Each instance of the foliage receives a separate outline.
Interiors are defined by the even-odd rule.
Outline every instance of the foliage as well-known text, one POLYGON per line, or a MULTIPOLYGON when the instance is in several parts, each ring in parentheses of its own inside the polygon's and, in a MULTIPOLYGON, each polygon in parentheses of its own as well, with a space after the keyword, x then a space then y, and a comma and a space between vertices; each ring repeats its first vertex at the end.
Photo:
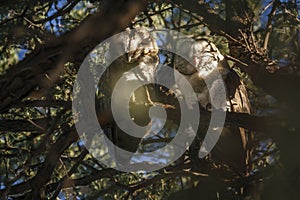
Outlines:
MULTIPOLYGON (((296 157, 299 150, 299 126, 300 96, 298 91, 300 62, 300 1, 267 1, 252 0, 244 1, 213 0, 205 1, 184 0, 160 1, 115 0, 62 0, 36 1, 2 0, 0 4, 0 154, 0 199, 165 199, 187 198, 222 199, 300 199, 300 194, 297 190, 300 186, 300 163, 296 157), (79 139, 74 127, 71 110, 71 93, 76 74, 84 58, 97 44, 115 33, 122 31, 127 27, 142 27, 148 27, 173 29, 197 39, 205 38, 213 42, 227 58, 230 65, 245 82, 254 111, 251 115, 228 114, 226 122, 256 132, 250 171, 242 175, 233 171, 226 165, 206 158, 196 162, 189 157, 191 152, 187 150, 186 154, 179 160, 162 170, 156 172, 126 173, 105 167, 89 154, 79 139)), ((167 58, 166 62, 172 63, 172 58, 168 52, 159 52, 167 58)), ((169 141, 154 140, 154 148, 169 141)), ((149 148, 149 141, 145 141, 142 151, 149 148)), ((175 124, 169 123, 167 129, 173 130, 175 124)), ((111 128, 111 123, 102 123, 105 128, 111 128)), ((98 93, 98 97, 106 94, 98 93)))

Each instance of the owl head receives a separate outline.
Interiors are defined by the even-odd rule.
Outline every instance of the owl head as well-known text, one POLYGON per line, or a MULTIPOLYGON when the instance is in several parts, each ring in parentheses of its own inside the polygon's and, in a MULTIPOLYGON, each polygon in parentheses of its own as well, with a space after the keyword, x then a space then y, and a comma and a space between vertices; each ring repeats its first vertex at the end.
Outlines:
POLYGON ((119 58, 124 62, 128 63, 132 63, 136 62, 142 57, 147 55, 150 56, 156 56, 158 52, 158 47, 156 42, 154 38, 152 37, 150 31, 145 28, 140 28, 132 29, 126 28, 126 30, 110 44, 110 52, 113 53, 117 53, 117 55, 119 55, 124 52, 127 52, 119 58))
MULTIPOLYGON (((176 55, 174 59, 174 64, 176 69, 182 74, 183 74, 194 90, 195 93, 201 106, 205 108, 213 107, 219 109, 224 107, 224 98, 222 98, 224 93, 223 80, 219 80, 224 78, 228 72, 229 69, 223 56, 219 51, 214 44, 206 40, 200 40, 196 42, 192 40, 185 40, 177 42, 182 47, 179 50, 181 56, 176 55)), ((179 80, 175 80, 178 82, 179 80)))
POLYGON ((175 68, 181 73, 186 75, 190 75, 197 72, 202 76, 206 76, 210 74, 213 70, 217 68, 220 61, 224 59, 223 55, 219 51, 214 44, 206 40, 203 39, 196 42, 193 40, 184 40, 178 42, 178 51, 182 56, 175 55, 174 62, 175 68))

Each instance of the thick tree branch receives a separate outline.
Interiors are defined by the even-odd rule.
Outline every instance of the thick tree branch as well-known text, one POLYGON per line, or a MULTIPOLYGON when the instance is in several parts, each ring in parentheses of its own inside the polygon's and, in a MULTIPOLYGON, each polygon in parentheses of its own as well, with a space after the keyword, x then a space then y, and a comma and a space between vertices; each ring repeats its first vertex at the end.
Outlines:
POLYGON ((18 102, 36 88, 49 88, 58 80, 66 62, 76 62, 81 63, 87 54, 95 45, 114 34, 123 30, 129 25, 131 21, 139 12, 145 8, 149 1, 144 0, 140 1, 139 0, 121 1, 111 2, 109 7, 86 18, 77 29, 58 38, 53 39, 38 47, 26 58, 15 66, 11 67, 6 74, 0 76, 0 112, 7 110, 11 105, 18 102))
POLYGON ((51 119, 47 117, 45 118, 36 119, 30 120, 8 120, 0 119, 0 131, 9 131, 13 132, 28 131, 45 131, 48 124, 50 120, 51 119))
POLYGON ((68 132, 66 132, 58 138, 56 142, 52 145, 46 157, 42 167, 40 169, 34 178, 22 183, 16 185, 10 186, 12 187, 8 191, 4 190, 0 190, 0 196, 4 195, 5 194, 10 195, 23 193, 27 191, 31 190, 34 192, 39 192, 39 191, 44 184, 48 182, 50 177, 51 177, 53 171, 58 162, 57 161, 60 156, 73 142, 77 141, 78 137, 78 134, 74 131, 76 130, 71 130, 68 132))
POLYGON ((180 0, 171 0, 172 3, 182 8, 183 9, 187 10, 187 12, 192 13, 190 12, 195 13, 203 18, 201 21, 205 24, 214 32, 218 32, 222 31, 227 32, 228 27, 223 19, 220 18, 217 13, 213 10, 205 3, 193 0, 188 1, 180 0))
MULTIPOLYGON (((300 99, 300 95, 297 94, 297 87, 300 83, 300 79, 299 76, 293 75, 283 74, 279 71, 270 73, 269 68, 277 69, 266 56, 268 56, 263 52, 257 52, 263 55, 255 55, 255 43, 252 49, 246 49, 242 46, 245 41, 237 39, 240 38, 242 39, 246 36, 243 36, 244 32, 239 30, 246 30, 251 32, 251 24, 247 23, 249 16, 245 15, 248 11, 247 4, 240 8, 246 9, 237 11, 240 16, 232 16, 232 19, 227 19, 230 21, 225 21, 220 18, 216 12, 209 8, 206 3, 197 1, 192 1, 174 0, 171 2, 185 9, 197 14, 199 16, 203 17, 203 22, 213 31, 228 38, 231 43, 230 44, 231 49, 235 49, 235 46, 242 47, 231 51, 231 58, 237 58, 244 57, 240 54, 247 55, 247 59, 239 59, 238 66, 244 72, 248 73, 252 79, 255 85, 259 86, 267 92, 280 100, 292 105, 296 106, 300 99), (256 57, 259 62, 253 60, 252 57, 256 57), (291 90, 296 92, 290 92, 291 90), (239 20, 235 19, 239 18, 239 20)), ((267 44, 270 30, 266 34, 265 42, 263 43, 267 44)), ((274 15, 276 6, 273 4, 273 11, 270 15, 274 15)), ((252 39, 247 33, 246 40, 252 39)), ((226 5, 229 7, 229 3, 226 5)))

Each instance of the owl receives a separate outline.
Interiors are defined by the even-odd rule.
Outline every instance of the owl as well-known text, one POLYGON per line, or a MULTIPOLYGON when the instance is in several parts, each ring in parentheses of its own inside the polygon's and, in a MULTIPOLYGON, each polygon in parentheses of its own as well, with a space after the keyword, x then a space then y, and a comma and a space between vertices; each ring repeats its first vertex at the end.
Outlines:
MULTIPOLYGON (((99 88, 106 88, 106 96, 111 97, 117 85, 118 81, 122 78, 125 82, 121 85, 123 89, 116 91, 118 95, 117 103, 114 99, 110 99, 106 107, 110 107, 110 101, 114 101, 114 109, 118 111, 126 106, 130 111, 131 117, 134 122, 142 127, 149 123, 149 117, 148 113, 149 109, 149 92, 153 89, 148 85, 144 85, 134 91, 132 94, 128 93, 130 84, 134 82, 138 82, 142 84, 145 82, 154 82, 156 69, 158 62, 158 48, 155 40, 151 36, 150 32, 143 28, 139 28, 131 30, 127 28, 122 34, 110 43, 109 50, 105 55, 106 59, 108 60, 113 58, 113 56, 123 54, 111 63, 109 67, 105 72, 104 75, 100 81, 99 88), (126 105, 126 97, 131 94, 129 105, 126 105)), ((113 124, 111 130, 107 131, 108 138, 117 146, 127 151, 134 153, 137 149, 142 138, 135 137, 122 131, 116 124, 113 124)), ((130 157, 125 157, 122 155, 116 155, 116 158, 119 159, 119 163, 124 163, 126 166, 130 161, 130 157)), ((120 118, 126 118, 123 112, 119 112, 120 118)))
MULTIPOLYGON (((251 113, 251 107, 244 84, 234 70, 229 67, 226 60, 213 43, 206 40, 200 40, 196 42, 190 41, 182 41, 189 43, 184 45, 180 45, 180 48, 187 48, 181 50, 183 57, 175 55, 174 60, 174 68, 183 75, 177 79, 185 78, 191 85, 198 99, 200 106, 208 110, 213 108, 231 112, 236 112, 251 113), (220 87, 225 83, 226 97, 226 105, 224 106, 218 95, 220 92, 220 87), (223 80, 218 79, 216 75, 218 73, 220 74, 223 80), (186 59, 182 58, 184 57, 193 62, 194 63, 189 63, 186 59), (211 105, 213 101, 215 105, 211 105)), ((249 172, 249 166, 251 154, 251 143, 253 139, 252 134, 244 129, 231 125, 224 125, 221 135, 216 145, 211 152, 211 158, 218 162, 224 163, 229 165, 237 171, 246 173, 249 172)), ((204 138, 203 133, 199 133, 200 138, 204 138)), ((175 91, 178 96, 181 96, 180 92, 175 91)), ((200 149, 200 144, 197 145, 200 149)), ((175 80, 180 82, 182 80, 175 80)), ((201 131, 201 126, 199 130, 201 131)))
MULTIPOLYGON (((137 67, 141 70, 140 74, 134 76, 142 81, 147 80, 152 80, 154 76, 155 69, 158 62, 158 58, 157 54, 158 52, 158 48, 155 39, 151 37, 150 33, 147 29, 141 28, 130 30, 128 27, 125 32, 111 42, 108 53, 105 55, 108 60, 115 55, 123 54, 123 52, 127 52, 117 59, 113 61, 105 75, 109 78, 108 83, 112 91, 114 86, 121 76, 126 72, 135 67, 137 67)), ((133 79, 134 75, 127 72, 127 79, 133 79)))
MULTIPOLYGON (((174 65, 175 69, 179 71, 183 76, 178 77, 176 81, 179 84, 182 78, 186 78, 194 90, 200 104, 203 108, 210 109, 211 106, 213 106, 218 109, 224 108, 224 106, 221 101, 217 98, 213 101, 209 98, 219 97, 217 96, 222 83, 217 77, 219 73, 224 79, 230 70, 226 62, 224 62, 224 57, 219 51, 214 44, 206 40, 200 40, 196 42, 189 40, 184 40, 184 45, 180 44, 183 42, 178 42, 178 44, 182 49, 180 50, 184 57, 175 54, 174 61, 174 65), (188 62, 185 58, 193 62, 193 63, 188 62), (211 105, 212 102, 216 105, 211 105), (211 87, 207 87, 208 84, 211 87)), ((180 92, 176 95, 180 96, 180 92)), ((178 93, 178 90, 174 91, 178 93)))

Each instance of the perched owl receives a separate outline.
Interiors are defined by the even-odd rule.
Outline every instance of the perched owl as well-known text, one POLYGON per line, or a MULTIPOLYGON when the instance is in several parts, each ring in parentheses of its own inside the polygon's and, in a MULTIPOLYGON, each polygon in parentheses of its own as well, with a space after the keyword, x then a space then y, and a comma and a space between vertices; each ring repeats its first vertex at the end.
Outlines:
MULTIPOLYGON (((126 53, 114 61, 110 66, 108 70, 106 76, 109 78, 108 83, 112 90, 114 86, 121 76, 126 72, 133 68, 138 66, 142 70, 141 74, 135 76, 142 80, 146 79, 147 80, 153 79, 154 73, 158 62, 158 58, 157 54, 158 52, 158 48, 155 40, 151 36, 147 29, 141 28, 130 30, 128 27, 125 32, 119 37, 115 40, 110 43, 110 47, 108 52, 105 56, 108 58, 110 58, 114 55, 122 54, 122 52, 126 52, 126 53)), ((130 79, 132 74, 128 74, 128 79, 130 79)))
POLYGON ((218 109, 224 107, 221 101, 217 98, 218 90, 221 86, 220 84, 224 84, 217 78, 218 73, 224 78, 226 77, 230 70, 226 62, 224 62, 224 57, 219 51, 214 44, 206 40, 200 40, 196 42, 188 40, 184 40, 183 42, 188 44, 181 45, 181 42, 177 42, 180 48, 186 48, 180 50, 183 54, 184 57, 193 62, 194 63, 189 63, 185 58, 175 55, 174 59, 174 63, 175 69, 179 71, 183 76, 178 78, 177 83, 184 77, 190 83, 196 94, 199 102, 202 107, 208 109, 212 106, 218 109), (210 98, 214 98, 215 97, 214 101, 215 105, 211 105, 212 102, 210 98), (211 85, 209 88, 207 84, 211 85))
MULTIPOLYGON (((116 87, 117 82, 123 77, 125 81, 121 90, 117 91, 119 99, 117 99, 119 103, 114 104, 114 109, 119 110, 127 106, 130 111, 132 120, 137 124, 144 127, 149 121, 149 117, 148 113, 149 107, 147 104, 149 101, 148 92, 152 90, 150 86, 142 86, 136 90, 132 94, 128 93, 129 88, 127 86, 136 81, 141 82, 141 86, 144 81, 154 82, 156 68, 158 64, 158 48, 155 41, 147 30, 142 28, 132 30, 128 29, 119 37, 111 42, 108 53, 104 56, 108 59, 111 59, 114 55, 118 55, 127 52, 112 62, 108 69, 105 72, 103 77, 100 81, 99 88, 107 88, 107 96, 111 96, 116 87), (126 105, 126 100, 122 97, 126 97, 131 95, 130 105, 126 105), (137 69, 136 71, 132 71, 132 69, 137 69)), ((127 151, 136 152, 141 139, 130 135, 121 130, 116 124, 114 124, 112 130, 108 131, 107 136, 117 146, 127 151)), ((130 158, 116 155, 120 162, 127 164, 130 162, 130 158)), ((121 115, 124 113, 120 112, 117 114, 121 115)), ((112 98, 111 101, 115 101, 112 98)))
MULTIPOLYGON (((215 77, 216 73, 220 74, 225 84, 226 94, 226 111, 235 112, 251 113, 251 108, 245 87, 237 74, 231 69, 229 67, 223 55, 222 55, 214 44, 206 40, 200 40, 195 43, 192 41, 184 41, 190 44, 180 45, 180 48, 187 48, 181 50, 186 58, 194 62, 190 63, 183 58, 177 55, 174 58, 174 66, 188 81, 194 90, 201 106, 209 110, 213 107, 219 110, 223 106, 222 101, 219 102, 218 95, 220 86, 224 83, 215 77), (209 82, 209 86, 205 83, 209 82), (215 98, 214 101, 210 98, 215 98)), ((249 167, 249 163, 251 155, 250 145, 252 138, 251 133, 247 133, 244 129, 234 126, 224 125, 221 135, 216 145, 213 149, 211 153, 213 159, 218 162, 224 163, 229 165, 237 171, 247 173, 249 167)), ((203 133, 199 133, 203 139, 203 133)))

